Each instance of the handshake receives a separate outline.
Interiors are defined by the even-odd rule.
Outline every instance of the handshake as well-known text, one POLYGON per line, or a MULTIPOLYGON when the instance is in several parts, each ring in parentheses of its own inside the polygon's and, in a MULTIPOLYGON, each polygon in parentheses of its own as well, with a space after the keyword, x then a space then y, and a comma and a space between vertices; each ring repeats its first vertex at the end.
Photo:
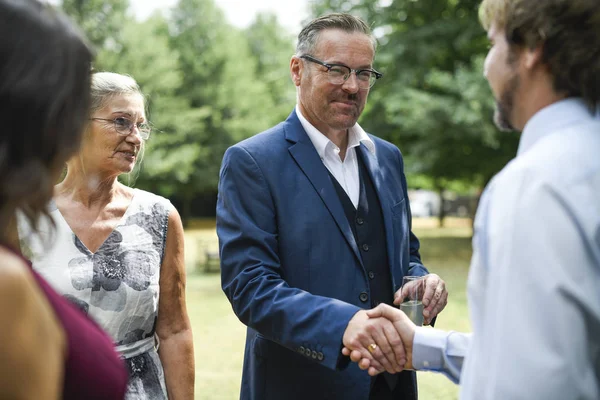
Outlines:
MULTIPOLYGON (((386 304, 381 304, 370 310, 359 310, 349 322, 342 339, 343 345, 342 354, 347 356, 363 370, 368 370, 369 375, 374 376, 382 372, 397 373, 405 369, 412 369, 412 349, 416 326, 404 312, 386 304)), ((438 313, 442 311, 447 302, 447 293, 444 282, 436 274, 428 274, 423 279, 425 287, 422 301, 425 308, 423 312, 424 324, 428 325, 438 313)), ((406 296, 401 288, 395 295, 394 304, 400 304, 406 296)))

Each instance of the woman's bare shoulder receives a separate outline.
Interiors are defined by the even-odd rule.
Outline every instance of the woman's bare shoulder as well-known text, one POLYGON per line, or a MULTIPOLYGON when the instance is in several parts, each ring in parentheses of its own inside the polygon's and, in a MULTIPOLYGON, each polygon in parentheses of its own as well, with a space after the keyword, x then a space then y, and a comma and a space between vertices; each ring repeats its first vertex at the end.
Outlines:
POLYGON ((0 327, 0 355, 0 372, 0 393, 7 398, 34 398, 59 399, 62 389, 64 362, 66 351, 66 337, 54 312, 24 260, 4 248, 0 248, 0 327), (25 375, 28 381, 22 380, 25 375))
POLYGON ((0 299, 5 300, 13 299, 13 301, 0 301, 0 306, 5 305, 17 306, 16 301, 23 296, 23 291, 32 289, 35 285, 34 279, 32 275, 28 270, 28 265, 18 256, 4 248, 0 247, 0 299))

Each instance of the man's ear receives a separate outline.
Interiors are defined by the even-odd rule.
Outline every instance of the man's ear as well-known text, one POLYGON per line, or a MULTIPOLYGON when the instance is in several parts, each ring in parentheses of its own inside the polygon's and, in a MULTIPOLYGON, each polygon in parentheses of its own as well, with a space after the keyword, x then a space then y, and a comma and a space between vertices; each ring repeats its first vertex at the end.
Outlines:
POLYGON ((523 49, 522 59, 523 65, 527 70, 532 70, 537 67, 542 63, 543 49, 543 44, 539 44, 533 48, 523 49))
POLYGON ((300 86, 301 79, 303 68, 303 64, 300 58, 296 56, 292 56, 292 57, 290 61, 290 71, 292 80, 297 87, 300 86))

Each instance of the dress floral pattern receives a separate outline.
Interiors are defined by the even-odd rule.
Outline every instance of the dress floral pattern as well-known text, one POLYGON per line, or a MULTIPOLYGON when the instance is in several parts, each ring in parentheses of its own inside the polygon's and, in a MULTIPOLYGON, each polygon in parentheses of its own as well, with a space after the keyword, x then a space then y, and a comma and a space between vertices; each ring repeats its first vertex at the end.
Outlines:
POLYGON ((150 193, 136 189, 132 202, 118 225, 96 252, 92 253, 73 232, 54 204, 50 213, 56 224, 52 246, 43 246, 47 239, 43 238, 52 230, 42 228, 40 235, 31 235, 24 219, 19 218, 19 232, 23 243, 31 254, 34 268, 68 299, 93 318, 111 335, 128 366, 130 375, 126 400, 167 399, 163 370, 155 345, 155 331, 158 312, 160 267, 164 253, 166 238, 168 215, 173 206, 168 200, 150 193))

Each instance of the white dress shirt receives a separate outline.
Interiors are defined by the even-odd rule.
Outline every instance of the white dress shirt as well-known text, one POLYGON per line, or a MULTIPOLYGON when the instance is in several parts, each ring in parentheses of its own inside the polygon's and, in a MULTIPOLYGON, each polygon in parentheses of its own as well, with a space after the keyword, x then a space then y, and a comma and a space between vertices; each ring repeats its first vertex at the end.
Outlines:
POLYGON ((348 144, 343 162, 339 155, 341 149, 329 139, 309 122, 302 114, 298 106, 296 106, 296 112, 299 119, 324 164, 329 171, 335 178, 349 197, 356 209, 358 206, 360 190, 359 170, 355 147, 364 144, 371 153, 375 155, 375 144, 358 123, 348 130, 348 144))
POLYGON ((517 156, 493 179, 482 197, 475 222, 474 251, 468 281, 469 304, 473 327, 473 336, 418 327, 414 340, 413 361, 415 368, 438 371, 461 383, 461 400, 600 400, 600 115, 594 115, 580 99, 568 99, 544 108, 527 123, 521 138, 517 156))

